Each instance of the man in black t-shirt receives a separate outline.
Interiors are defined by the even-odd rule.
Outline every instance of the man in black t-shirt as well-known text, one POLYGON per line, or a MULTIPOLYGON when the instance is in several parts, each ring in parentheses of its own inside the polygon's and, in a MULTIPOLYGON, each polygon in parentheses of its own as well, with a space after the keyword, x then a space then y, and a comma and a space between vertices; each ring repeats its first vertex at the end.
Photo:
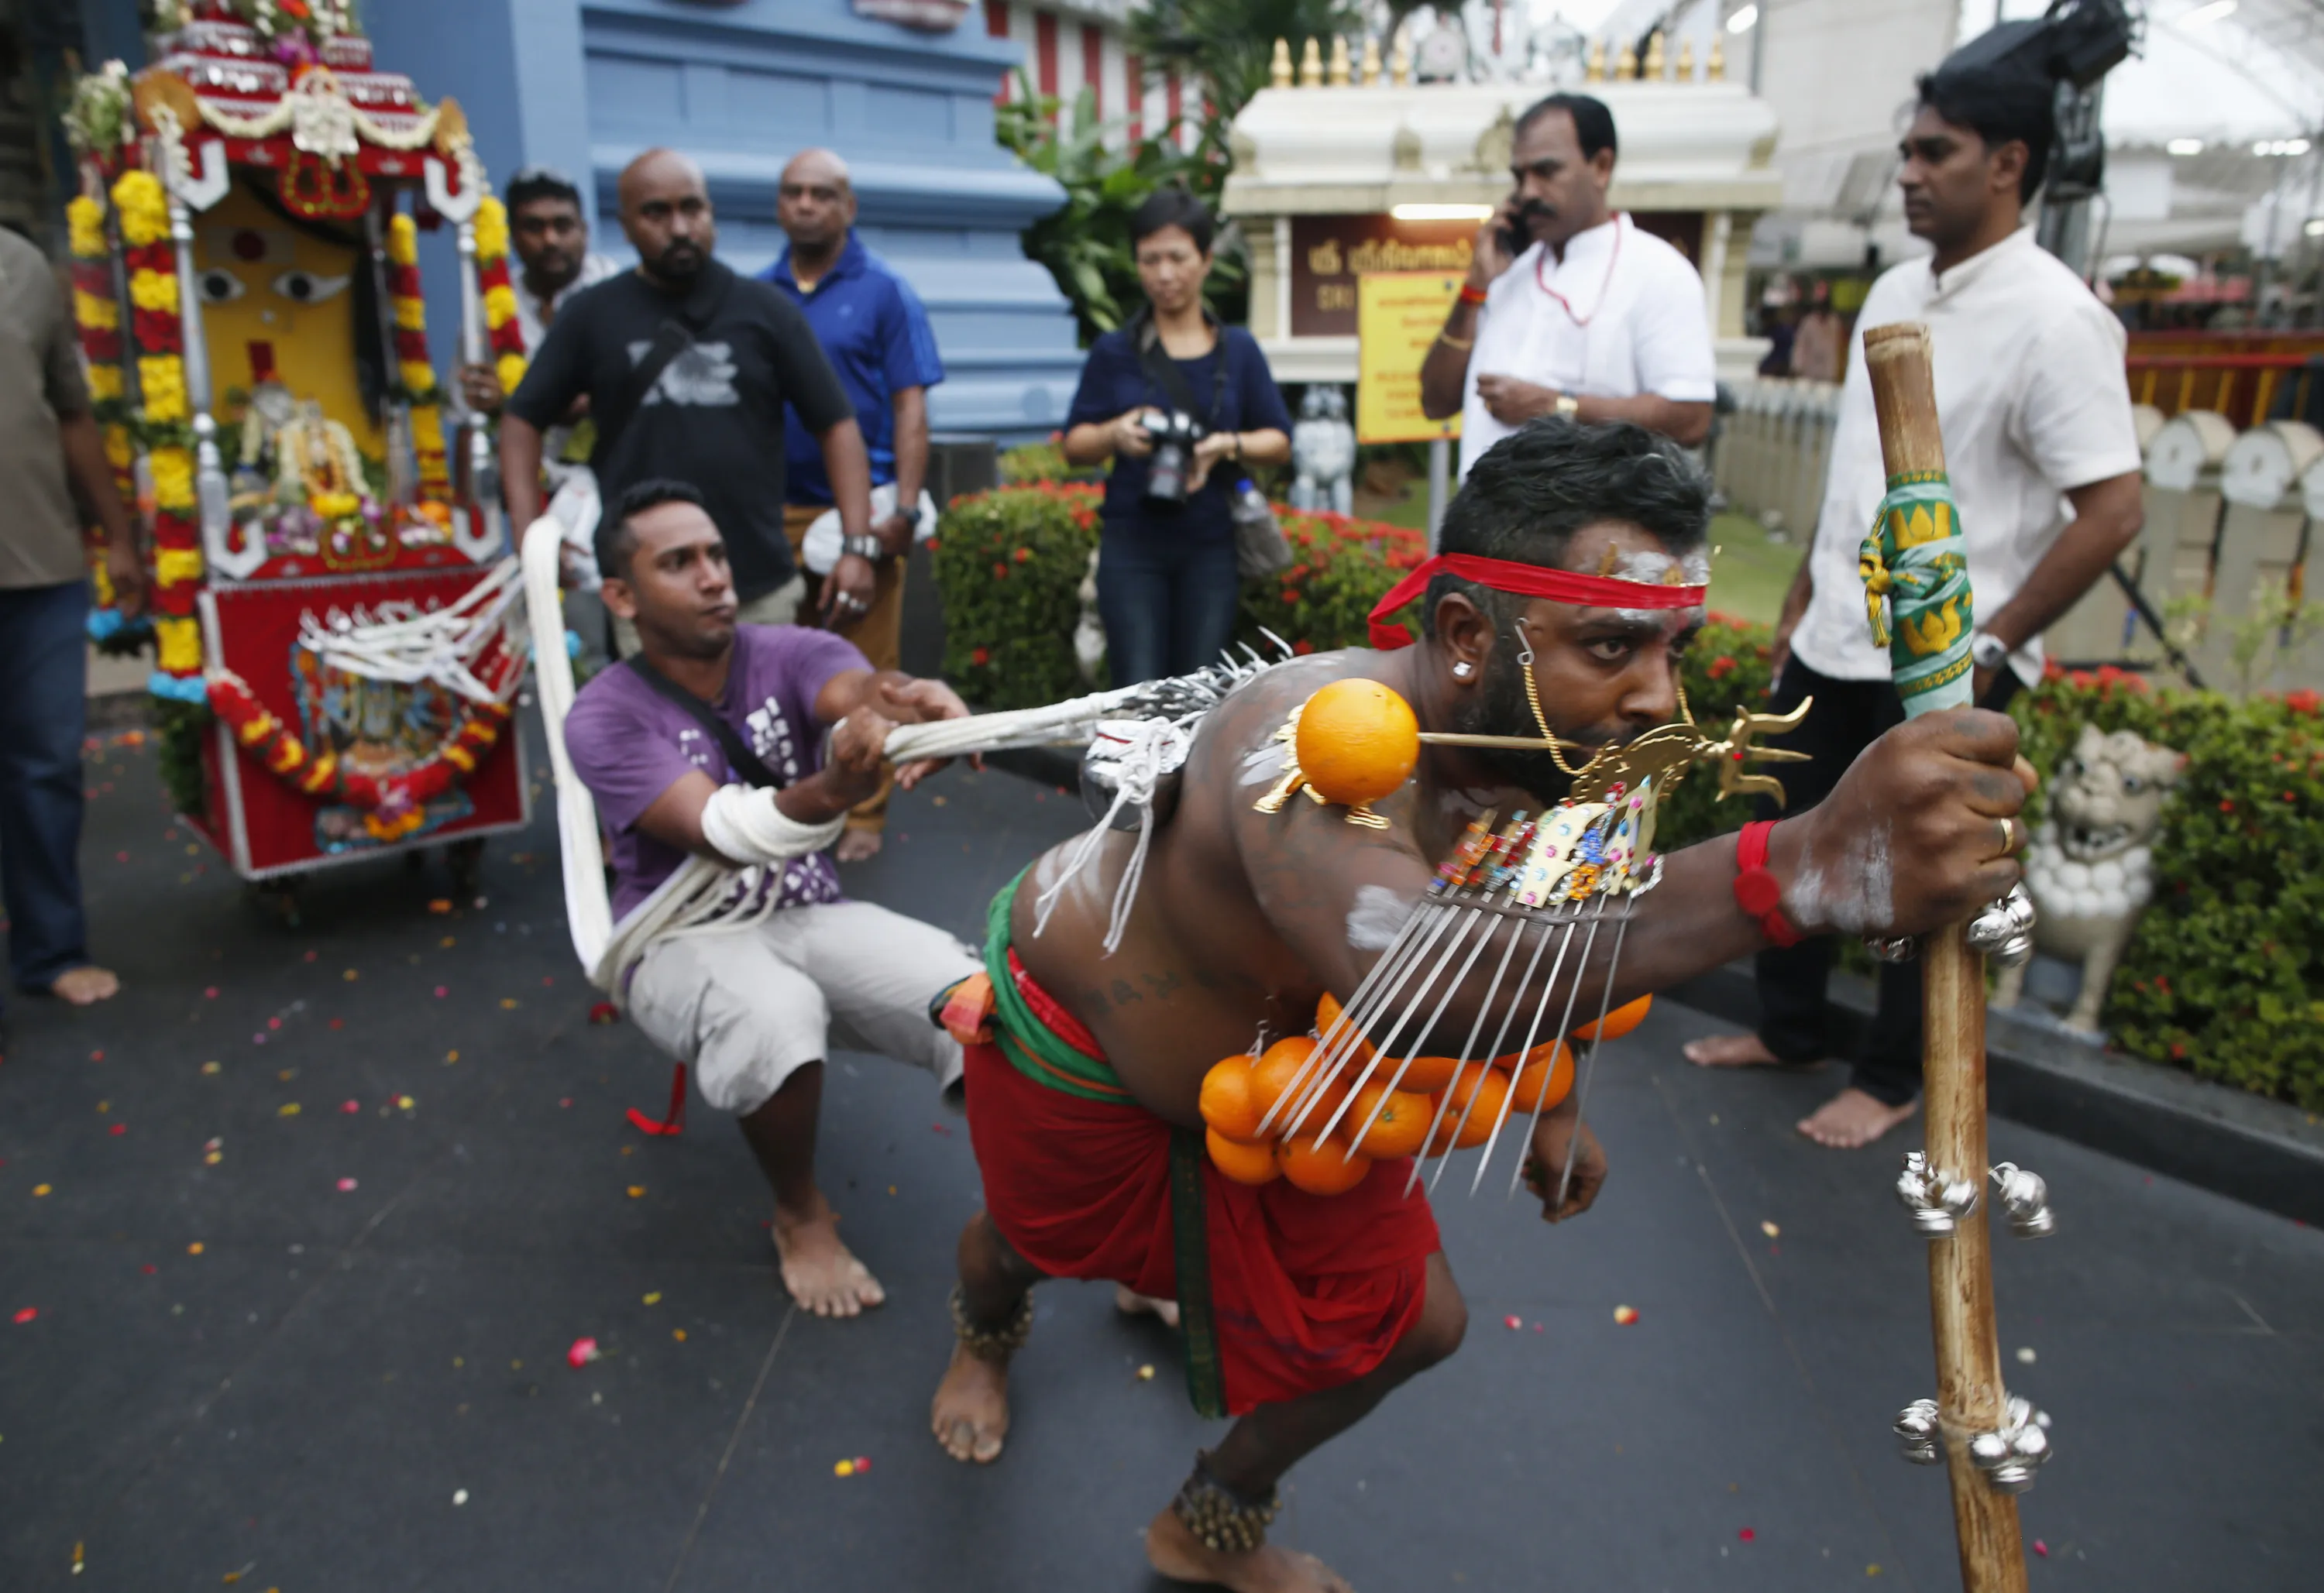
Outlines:
POLYGON ((822 616, 845 622, 867 611, 873 593, 868 457, 851 405, 799 308, 772 286, 739 275, 713 256, 716 226, 702 170, 687 156, 658 148, 636 157, 618 180, 621 222, 641 263, 574 297, 558 314, 503 415, 501 436, 503 476, 511 519, 521 530, 540 515, 541 436, 586 392, 598 432, 590 461, 605 502, 641 478, 677 478, 696 488, 726 541, 742 622, 776 624, 793 622, 804 589, 783 527, 785 402, 818 438, 849 547, 825 584, 822 616))

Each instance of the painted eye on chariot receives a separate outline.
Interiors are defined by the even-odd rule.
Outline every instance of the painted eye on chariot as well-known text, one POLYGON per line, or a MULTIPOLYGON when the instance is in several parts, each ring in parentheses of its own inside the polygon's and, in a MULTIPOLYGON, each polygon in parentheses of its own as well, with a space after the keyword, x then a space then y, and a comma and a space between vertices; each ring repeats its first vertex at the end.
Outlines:
POLYGON ((242 298, 246 292, 246 286, 233 271, 215 267, 200 271, 197 279, 201 301, 207 305, 222 305, 242 298))
POLYGON ((274 294, 300 304, 312 304, 329 299, 346 290, 352 279, 350 275, 325 276, 295 268, 279 273, 270 285, 274 294))

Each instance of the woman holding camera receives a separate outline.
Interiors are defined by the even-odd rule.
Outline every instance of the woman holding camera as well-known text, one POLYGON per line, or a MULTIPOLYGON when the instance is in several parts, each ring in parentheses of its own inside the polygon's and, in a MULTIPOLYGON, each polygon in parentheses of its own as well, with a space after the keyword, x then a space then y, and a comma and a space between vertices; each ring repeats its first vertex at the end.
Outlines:
POLYGON ((1215 223, 1205 207, 1185 189, 1158 189, 1135 212, 1131 229, 1138 272, 1148 302, 1127 325, 1093 343, 1068 419, 1062 449, 1075 466, 1112 462, 1103 497, 1098 593, 1112 684, 1121 686, 1194 670, 1216 661, 1234 635, 1239 585, 1231 507, 1237 484, 1253 465, 1278 464, 1289 458, 1291 418, 1256 341, 1243 328, 1222 327, 1203 304, 1215 223))

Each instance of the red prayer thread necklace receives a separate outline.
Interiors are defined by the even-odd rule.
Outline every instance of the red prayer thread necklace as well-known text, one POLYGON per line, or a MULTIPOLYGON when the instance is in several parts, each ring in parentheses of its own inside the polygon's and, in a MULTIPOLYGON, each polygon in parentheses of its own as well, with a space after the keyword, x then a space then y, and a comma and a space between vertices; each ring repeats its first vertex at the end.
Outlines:
POLYGON ((1625 213, 1616 213, 1611 220, 1615 229, 1615 237, 1605 276, 1591 311, 1588 317, 1577 315, 1570 302, 1563 295, 1549 286, 1545 276, 1545 267, 1551 252, 1545 246, 1536 257, 1536 282, 1542 292, 1557 302, 1578 328, 1586 328, 1603 308, 1619 255, 1624 232, 1625 213))

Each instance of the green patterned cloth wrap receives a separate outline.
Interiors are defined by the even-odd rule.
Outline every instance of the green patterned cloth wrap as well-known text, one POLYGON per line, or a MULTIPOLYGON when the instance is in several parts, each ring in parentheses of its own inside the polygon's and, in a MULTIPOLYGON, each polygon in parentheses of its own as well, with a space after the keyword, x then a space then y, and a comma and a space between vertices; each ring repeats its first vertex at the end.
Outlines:
POLYGON ((1947 476, 1940 471, 1893 476, 1859 553, 1859 575, 1864 582, 1874 642, 1890 649, 1894 680, 1909 718, 1936 709, 1969 705, 1973 698, 1969 645, 1974 627, 1973 602, 1966 562, 1966 545, 1947 476))

